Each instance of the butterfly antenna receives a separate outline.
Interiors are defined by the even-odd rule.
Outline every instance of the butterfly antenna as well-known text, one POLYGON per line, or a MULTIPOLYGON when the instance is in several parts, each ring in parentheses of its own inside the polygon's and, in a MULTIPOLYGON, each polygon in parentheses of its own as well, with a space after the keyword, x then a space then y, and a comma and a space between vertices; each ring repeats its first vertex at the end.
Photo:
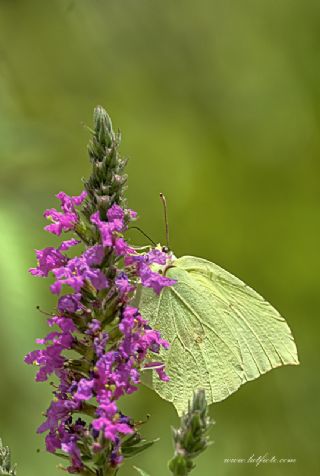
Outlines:
POLYGON ((164 194, 162 193, 160 193, 160 198, 162 202, 163 206, 164 214, 165 225, 166 243, 167 248, 170 249, 169 242, 169 226, 168 221, 167 204, 166 199, 164 194))
POLYGON ((155 246, 157 245, 152 239, 152 238, 145 233, 140 227, 136 226, 132 226, 128 228, 128 230, 132 229, 136 229, 143 235, 155 246))
POLYGON ((52 317, 55 315, 42 310, 38 304, 36 307, 36 308, 41 314, 52 317))

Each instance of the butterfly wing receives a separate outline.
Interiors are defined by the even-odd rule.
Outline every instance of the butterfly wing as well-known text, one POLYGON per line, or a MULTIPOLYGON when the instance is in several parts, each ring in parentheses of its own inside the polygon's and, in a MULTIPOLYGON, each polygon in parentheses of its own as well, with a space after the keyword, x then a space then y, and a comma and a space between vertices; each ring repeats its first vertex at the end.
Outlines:
POLYGON ((184 410, 195 388, 205 388, 209 404, 224 399, 234 392, 244 383, 255 378, 273 368, 288 364, 298 364, 297 350, 290 329, 279 313, 263 298, 240 280, 218 266, 204 259, 188 256, 175 260, 173 268, 168 270, 167 276, 177 280, 177 285, 164 289, 158 297, 148 290, 142 290, 140 308, 142 313, 150 322, 152 326, 158 328, 171 345, 170 349, 161 353, 161 357, 165 363, 168 374, 172 376, 170 382, 164 383, 153 377, 152 387, 163 398, 173 403, 179 414, 184 410))

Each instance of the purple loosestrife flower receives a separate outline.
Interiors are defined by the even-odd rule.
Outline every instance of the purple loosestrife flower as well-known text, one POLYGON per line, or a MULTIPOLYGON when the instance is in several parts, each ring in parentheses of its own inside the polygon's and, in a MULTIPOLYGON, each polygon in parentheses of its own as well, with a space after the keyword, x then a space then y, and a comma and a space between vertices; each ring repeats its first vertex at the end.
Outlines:
POLYGON ((153 270, 154 267, 156 269, 160 267, 152 265, 163 265, 164 269, 165 269, 167 262, 170 262, 170 257, 165 253, 157 249, 154 249, 144 255, 132 253, 128 254, 125 258, 125 264, 128 266, 133 265, 136 273, 139 277, 143 286, 152 288, 158 295, 164 287, 173 285, 176 281, 166 277, 158 272, 153 270))
POLYGON ((137 267, 137 271, 141 279, 142 286, 152 288, 158 295, 164 287, 173 285, 176 281, 168 278, 158 273, 151 270, 150 267, 143 263, 137 267))
POLYGON ((106 216, 107 221, 100 220, 100 212, 95 212, 91 217, 91 222, 96 225, 99 231, 101 236, 102 244, 105 247, 110 247, 114 244, 116 237, 116 232, 123 232, 125 229, 125 223, 124 219, 125 215, 124 212, 119 205, 114 204, 108 211, 106 216))
POLYGON ((115 283, 119 291, 122 296, 128 296, 131 292, 135 290, 135 287, 131 284, 127 274, 122 271, 118 274, 118 275, 115 280, 115 283))
POLYGON ((59 192, 56 196, 61 202, 61 212, 60 212, 53 208, 49 209, 44 212, 44 217, 50 219, 53 223, 45 227, 45 230, 57 235, 61 235, 62 231, 69 231, 73 229, 78 220, 78 215, 75 209, 75 206, 79 206, 83 202, 87 195, 87 191, 83 191, 79 196, 70 197, 63 192, 59 192))
POLYGON ((47 277, 50 271, 58 267, 62 266, 67 263, 67 259, 64 255, 63 256, 59 250, 52 247, 49 247, 42 250, 36 250, 36 255, 38 262, 37 267, 29 269, 30 273, 34 275, 34 276, 47 277))
POLYGON ((60 313, 65 314, 63 313, 70 314, 75 314, 81 307, 81 294, 79 293, 76 293, 72 294, 67 294, 60 297, 58 301, 58 306, 57 306, 60 313))
POLYGON ((136 212, 125 207, 123 194, 126 177, 123 173, 125 162, 117 153, 119 138, 113 131, 110 120, 104 110, 97 108, 95 112, 95 132, 89 146, 89 152, 93 167, 92 175, 85 184, 86 189, 78 196, 70 197, 61 191, 57 196, 61 204, 61 212, 51 208, 45 212, 44 216, 54 222, 44 228, 59 237, 63 232, 71 232, 75 236, 61 242, 56 248, 51 247, 36 251, 38 265, 29 272, 35 276, 53 278, 50 288, 52 293, 58 296, 56 313, 47 319, 51 331, 46 337, 36 342, 44 348, 29 352, 24 362, 38 366, 36 381, 45 381, 51 375, 58 381, 54 384, 53 399, 46 413, 46 419, 38 429, 38 433, 46 433, 46 446, 48 451, 69 455, 70 464, 67 468, 69 473, 94 474, 104 476, 121 464, 125 455, 124 446, 132 445, 135 452, 141 451, 134 441, 139 441, 138 425, 119 410, 120 398, 136 391, 141 379, 141 373, 146 369, 154 369, 161 379, 167 381, 168 377, 158 355, 161 349, 167 349, 169 345, 161 336, 159 331, 151 328, 132 303, 139 285, 150 287, 158 294, 166 286, 174 285, 174 281, 165 276, 165 270, 171 264, 172 256, 157 248, 142 253, 126 241, 125 233, 131 221, 137 218, 136 212), (68 257, 68 249, 79 244, 77 256, 68 257), (86 415, 86 421, 82 420, 78 415, 86 415), (130 441, 128 435, 138 435, 130 441))
POLYGON ((74 396, 75 400, 79 400, 79 401, 83 400, 87 400, 91 399, 93 395, 92 391, 93 389, 94 381, 83 378, 78 382, 77 389, 77 391, 74 396))

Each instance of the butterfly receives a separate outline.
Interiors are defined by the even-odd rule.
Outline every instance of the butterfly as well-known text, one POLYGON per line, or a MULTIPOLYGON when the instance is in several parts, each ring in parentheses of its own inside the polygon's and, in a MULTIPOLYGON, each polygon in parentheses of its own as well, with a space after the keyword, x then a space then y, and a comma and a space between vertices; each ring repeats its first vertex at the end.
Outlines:
POLYGON ((166 351, 161 351, 160 357, 170 378, 170 382, 162 382, 155 376, 149 376, 153 380, 144 379, 144 383, 150 386, 164 399, 173 403, 179 415, 185 410, 194 390, 199 387, 205 389, 208 404, 224 400, 246 382, 255 379, 273 368, 288 364, 295 365, 299 364, 296 345, 288 324, 275 308, 256 292, 239 279, 217 265, 204 259, 190 256, 173 259, 171 265, 165 270, 166 276, 177 281, 174 285, 163 289, 158 296, 151 289, 142 288, 139 299, 139 308, 143 317, 147 319, 152 327, 160 330, 163 338, 169 341, 171 347, 166 351))

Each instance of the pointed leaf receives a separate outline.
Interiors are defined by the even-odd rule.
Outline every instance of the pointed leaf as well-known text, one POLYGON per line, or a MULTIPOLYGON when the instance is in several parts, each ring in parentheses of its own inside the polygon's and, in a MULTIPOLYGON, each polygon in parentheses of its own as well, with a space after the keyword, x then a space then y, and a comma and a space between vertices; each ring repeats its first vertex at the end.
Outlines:
POLYGON ((142 476, 148 476, 150 475, 141 469, 135 466, 132 467, 142 476))
POLYGON ((150 441, 142 440, 140 444, 135 446, 127 447, 122 447, 122 453, 125 458, 130 458, 140 453, 146 449, 150 447, 160 439, 156 439, 150 441))

